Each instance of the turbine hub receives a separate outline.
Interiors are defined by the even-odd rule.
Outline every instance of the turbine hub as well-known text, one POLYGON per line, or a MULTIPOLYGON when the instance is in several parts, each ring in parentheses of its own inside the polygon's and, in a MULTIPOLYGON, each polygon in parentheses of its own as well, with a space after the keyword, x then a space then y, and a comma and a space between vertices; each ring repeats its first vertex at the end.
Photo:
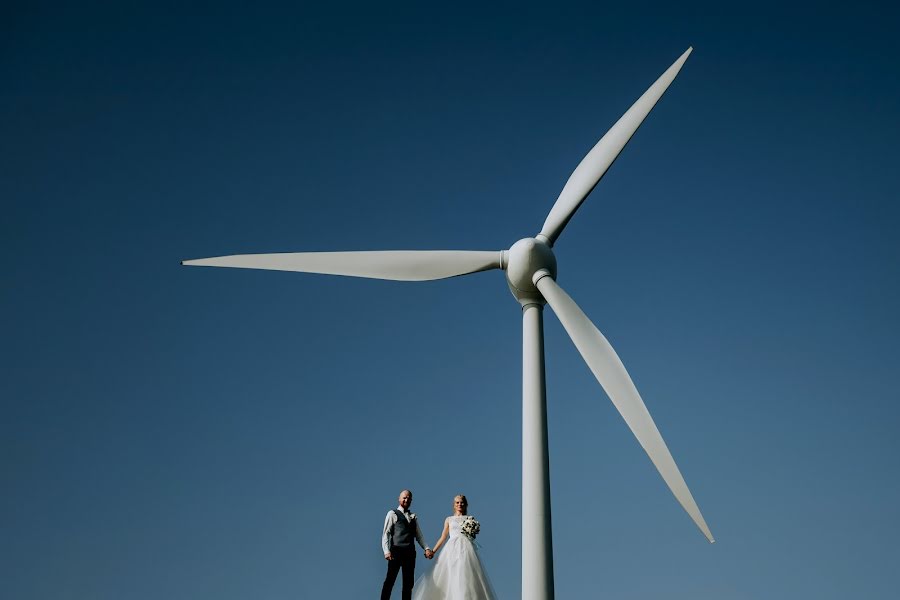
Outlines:
POLYGON ((508 251, 504 252, 503 260, 508 284, 512 293, 522 305, 537 303, 543 304, 545 301, 535 286, 532 280, 535 273, 542 269, 548 271, 551 277, 555 278, 557 271, 556 259, 549 245, 543 240, 539 238, 523 238, 515 243, 508 251))

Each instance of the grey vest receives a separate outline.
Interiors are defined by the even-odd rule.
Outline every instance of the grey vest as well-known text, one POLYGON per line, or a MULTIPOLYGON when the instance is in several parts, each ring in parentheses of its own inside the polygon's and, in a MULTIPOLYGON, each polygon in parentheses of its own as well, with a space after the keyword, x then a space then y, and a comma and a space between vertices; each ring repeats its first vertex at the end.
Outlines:
POLYGON ((415 517, 408 521, 405 515, 398 509, 393 510, 397 517, 397 521, 393 527, 392 542, 392 546, 403 547, 409 547, 414 545, 416 529, 416 521, 415 517))

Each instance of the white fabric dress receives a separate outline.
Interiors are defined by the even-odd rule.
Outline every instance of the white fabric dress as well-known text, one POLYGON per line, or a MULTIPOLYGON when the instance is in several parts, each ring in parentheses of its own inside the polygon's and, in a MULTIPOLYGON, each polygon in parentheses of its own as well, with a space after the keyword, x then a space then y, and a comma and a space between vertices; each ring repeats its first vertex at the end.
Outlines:
POLYGON ((461 533, 461 526, 466 516, 452 516, 447 518, 449 526, 449 538, 434 559, 434 564, 416 581, 413 591, 413 600, 496 600, 496 595, 483 568, 476 546, 471 539, 461 533))

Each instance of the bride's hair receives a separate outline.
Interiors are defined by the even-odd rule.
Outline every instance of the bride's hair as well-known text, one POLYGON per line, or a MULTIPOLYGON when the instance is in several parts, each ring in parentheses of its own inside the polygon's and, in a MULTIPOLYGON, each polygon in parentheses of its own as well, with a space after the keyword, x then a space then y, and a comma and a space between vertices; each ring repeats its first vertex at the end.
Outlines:
POLYGON ((454 497, 454 512, 455 510, 455 504, 456 500, 460 500, 463 502, 463 506, 461 514, 466 516, 467 512, 468 502, 465 495, 459 494, 454 497))

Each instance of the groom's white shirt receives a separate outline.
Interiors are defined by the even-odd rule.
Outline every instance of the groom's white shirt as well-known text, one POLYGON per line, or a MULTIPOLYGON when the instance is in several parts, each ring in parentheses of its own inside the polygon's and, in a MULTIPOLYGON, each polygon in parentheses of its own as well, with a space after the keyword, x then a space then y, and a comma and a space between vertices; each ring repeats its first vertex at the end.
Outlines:
MULTIPOLYGON (((396 523, 398 518, 397 514, 392 510, 386 515, 382 538, 382 545, 383 553, 386 554, 390 552, 392 537, 393 527, 396 523)), ((422 534, 418 520, 416 520, 416 528, 415 537, 421 547, 426 550, 431 549, 425 542, 424 534, 422 534)), ((403 513, 409 523, 412 519, 415 514, 404 510, 403 507, 398 505, 397 510, 403 513)))

